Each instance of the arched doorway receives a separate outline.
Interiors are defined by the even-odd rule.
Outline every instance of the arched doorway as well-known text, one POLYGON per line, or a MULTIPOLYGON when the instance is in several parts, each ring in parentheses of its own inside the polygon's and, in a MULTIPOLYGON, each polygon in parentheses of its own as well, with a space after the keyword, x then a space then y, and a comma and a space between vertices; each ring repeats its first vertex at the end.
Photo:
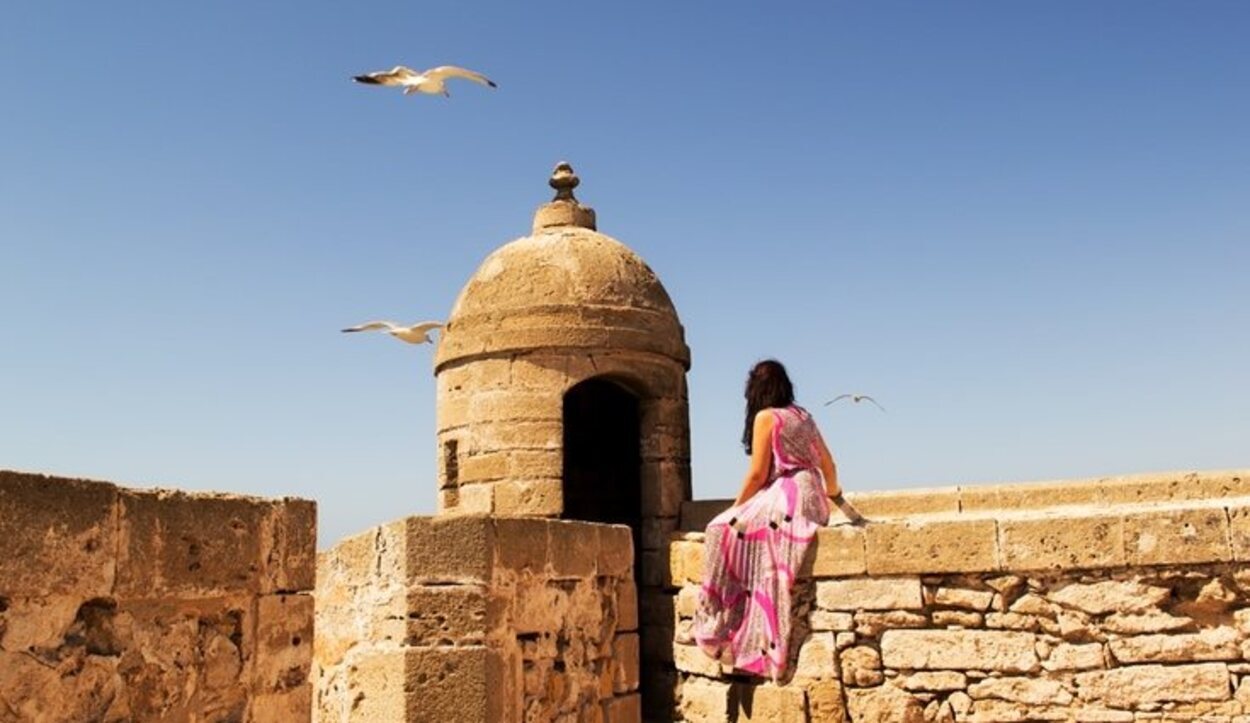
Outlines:
MULTIPOLYGON (((576 385, 565 393, 563 401, 563 517, 569 519, 629 525, 634 531, 635 551, 640 550, 641 514, 641 492, 640 469, 641 463, 639 398, 624 387, 605 378, 592 378, 576 385)), ((639 566, 635 559, 635 574, 639 566)))

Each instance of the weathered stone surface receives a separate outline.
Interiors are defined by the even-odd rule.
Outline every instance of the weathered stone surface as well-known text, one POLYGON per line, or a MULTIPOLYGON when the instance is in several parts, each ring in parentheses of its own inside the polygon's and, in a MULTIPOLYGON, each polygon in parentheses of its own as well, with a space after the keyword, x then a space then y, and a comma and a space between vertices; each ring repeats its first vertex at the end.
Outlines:
POLYGON ((494 567, 495 527, 491 518, 475 516, 450 518, 412 517, 382 526, 382 534, 392 534, 403 547, 403 574, 411 583, 456 583, 461 584, 484 583, 491 581, 494 567))
POLYGON ((817 609, 810 612, 808 621, 809 627, 814 631, 830 631, 843 632, 852 630, 854 626, 854 615, 849 612, 837 612, 817 609))
POLYGON ((680 712, 684 720, 690 723, 722 723, 731 720, 732 687, 730 683, 692 676, 681 688, 680 712))
POLYGON ((1119 516, 1107 515, 1103 516, 1061 516, 1030 519, 1005 519, 999 522, 1004 568, 1014 570, 1078 569, 1083 568, 1122 566, 1125 560, 1123 522, 1119 516))
POLYGON ((952 671, 933 671, 931 672, 917 672, 903 678, 901 683, 904 688, 910 691, 935 691, 939 692, 961 690, 967 686, 967 678, 963 673, 952 671))
POLYGON ((838 677, 839 669, 834 633, 829 632, 823 633, 811 633, 802 643, 799 649, 793 675, 796 680, 802 680, 838 677))
POLYGON ((967 693, 974 699, 994 698, 1019 703, 1034 705, 1067 705, 1073 701, 1073 694, 1057 681, 1022 677, 1003 677, 999 678, 988 678, 967 687, 967 693))
POLYGON ((839 577, 862 574, 866 571, 864 533, 863 528, 844 525, 818 528, 815 540, 805 557, 799 572, 799 576, 830 577, 839 577))
POLYGON ((1000 613, 995 612, 985 615, 985 627, 993 629, 1019 630, 1033 632, 1038 630, 1041 626, 1041 618, 1034 616, 1017 613, 1000 613))
POLYGON ((973 703, 967 720, 973 723, 1001 723, 1047 721, 1066 721, 1069 717, 1068 708, 1059 706, 1024 704, 994 699, 982 699, 973 703))
POLYGON ((257 533, 269 512, 267 503, 259 499, 221 495, 193 495, 172 491, 138 491, 124 490, 119 493, 120 530, 117 586, 114 595, 133 598, 172 594, 211 596, 222 588, 258 592, 264 589, 260 539, 257 533))
POLYGON ((1153 665, 1137 665, 1101 671, 1078 674, 1075 678, 1079 699, 1101 702, 1111 706, 1125 708, 1149 703, 1207 701, 1223 701, 1231 698, 1230 681, 1227 667, 1221 663, 1203 663, 1199 664, 1171 666, 1153 665))
POLYGON ((1094 504, 1099 500, 1098 485, 1080 481, 1059 481, 1055 482, 1031 482, 1001 485, 966 485, 960 487, 960 510, 964 512, 982 512, 994 510, 1023 510, 1077 505, 1084 506, 1094 504))
POLYGON ((913 577, 895 578, 865 578, 842 580, 820 581, 816 582, 816 600, 819 607, 829 610, 920 610, 923 606, 920 580, 913 577))
POLYGON ((57 478, 0 470, 0 595, 38 597, 56 594, 91 596, 111 595, 115 577, 117 534, 117 488, 107 483, 57 478))
POLYGON ((1075 711, 1074 715, 1076 723, 1132 723, 1135 719, 1134 714, 1130 711, 1088 708, 1082 708, 1075 711))
POLYGON ((995 570, 999 567, 996 524, 993 519, 947 519, 929 520, 915 518, 903 521, 890 521, 866 527, 867 571, 873 575, 912 573, 972 572, 995 570))
POLYGON ((842 685, 838 680, 826 679, 807 683, 807 692, 809 723, 845 723, 847 718, 842 685))
POLYGON ((1036 671, 1040 667, 1034 644, 1035 635, 1020 632, 976 630, 961 631, 933 630, 890 630, 882 635, 881 654, 884 665, 889 668, 916 670, 991 670, 1023 673, 1036 671))
POLYGON ((934 594, 933 604, 940 606, 983 612, 988 609, 992 601, 994 592, 990 591, 975 590, 963 588, 939 587, 934 594))
POLYGON ((877 637, 884 631, 889 629, 912 628, 919 628, 926 627, 930 621, 924 614, 901 610, 871 612, 869 611, 856 612, 854 616, 856 634, 862 637, 877 637))
POLYGON ((700 542, 678 540, 672 542, 669 548, 669 578, 666 582, 674 586, 679 586, 689 583, 697 584, 702 581, 704 558, 704 544, 700 542))
POLYGON ((642 720, 641 698, 640 694, 635 693, 611 698, 602 705, 604 723, 638 723, 642 720))
POLYGON ((936 610, 931 613, 932 622, 934 627, 952 627, 969 629, 982 627, 984 620, 981 613, 959 610, 936 610))
POLYGON ((623 632, 637 630, 639 620, 639 605, 636 585, 632 577, 622 577, 617 584, 616 604, 617 618, 617 630, 623 632))
POLYGON ((1101 624, 1104 629, 1110 632, 1133 635, 1148 633, 1157 633, 1180 630, 1191 626, 1195 623, 1192 618, 1171 615, 1157 610, 1153 610, 1142 613, 1136 614, 1115 613, 1106 617, 1101 624))
POLYGON ((1231 559, 1229 520, 1222 508, 1194 508, 1135 513, 1124 518, 1125 545, 1128 565, 1153 565, 1226 561, 1231 559))
POLYGON ((623 633, 616 636, 613 646, 612 658, 614 669, 614 690, 617 694, 621 694, 636 691, 639 685, 640 665, 640 654, 639 635, 635 633, 623 633))
POLYGON ((730 719, 744 723, 807 723, 806 706, 806 695, 802 688, 795 686, 781 686, 773 684, 751 685, 741 684, 736 687, 736 715, 730 719))
POLYGON ((852 721, 874 721, 880 723, 924 723, 924 707, 919 700, 906 692, 892 685, 882 685, 874 688, 846 689, 847 705, 852 721))
POLYGON ((501 624, 504 611, 502 601, 492 600, 486 588, 479 585, 438 585, 434 586, 414 586, 407 591, 404 637, 404 644, 412 646, 463 645, 484 645, 486 637, 501 624))
POLYGON ((718 677, 723 670, 720 662, 708 656, 696 645, 677 643, 671 643, 671 658, 677 670, 712 678, 718 677))
POLYGON ((868 686, 879 685, 883 679, 881 656, 879 652, 874 648, 862 645, 844 648, 840 653, 840 661, 842 680, 846 685, 863 687, 868 686))
MULTIPOLYGON (((271 693, 295 690, 308 683, 311 666, 314 637, 314 598, 307 594, 269 595, 258 599, 256 619, 255 683, 257 692, 271 693)), ((273 705, 288 705, 293 701, 287 700, 280 704, 275 700, 273 705)), ((221 637, 222 642, 229 642, 227 638, 221 637)))
POLYGON ((897 490, 872 492, 849 492, 846 497, 865 516, 871 520, 935 514, 951 514, 960 512, 960 490, 954 487, 940 488, 897 490))
POLYGON ((1231 627, 1205 629, 1193 634, 1171 634, 1145 635, 1111 640, 1108 645, 1113 656, 1121 663, 1156 662, 1188 662, 1222 660, 1237 660, 1241 658, 1237 634, 1231 627))
POLYGON ((494 500, 495 514, 522 516, 558 516, 563 508, 562 481, 556 477, 546 479, 520 480, 509 479, 495 483, 494 500))
POLYGON ((1140 583, 1108 580, 1089 584, 1073 583, 1051 592, 1047 596, 1050 601, 1094 615, 1109 613, 1133 613, 1146 611, 1161 604, 1170 597, 1169 588, 1147 585, 1140 583))
POLYGON ((1053 671, 1098 669, 1105 667, 1102 645, 1097 643, 1083 644, 1077 644, 1061 643, 1053 648, 1043 666, 1046 670, 1053 671))
MULTIPOLYGON (((269 593, 311 592, 315 588, 316 566, 317 507, 314 501, 288 497, 270 504, 269 514, 262 530, 262 550, 264 573, 262 580, 262 592, 269 593)), ((285 705, 289 702, 274 705, 285 705)))

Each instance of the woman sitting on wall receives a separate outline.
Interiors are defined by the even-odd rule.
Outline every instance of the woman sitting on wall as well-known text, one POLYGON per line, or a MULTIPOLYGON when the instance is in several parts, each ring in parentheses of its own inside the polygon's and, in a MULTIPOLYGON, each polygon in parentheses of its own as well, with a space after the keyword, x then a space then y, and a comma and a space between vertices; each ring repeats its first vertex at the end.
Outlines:
POLYGON ((802 558, 817 529, 829 522, 831 498, 852 522, 861 523, 863 518, 842 496, 834 461, 810 414, 794 403, 793 386, 781 363, 768 359, 753 366, 746 384, 747 410, 743 442, 750 459, 750 467, 734 505, 713 519, 706 529, 704 575, 693 625, 693 639, 709 656, 719 659, 728 647, 735 669, 777 679, 784 671, 788 657, 792 586, 802 558))

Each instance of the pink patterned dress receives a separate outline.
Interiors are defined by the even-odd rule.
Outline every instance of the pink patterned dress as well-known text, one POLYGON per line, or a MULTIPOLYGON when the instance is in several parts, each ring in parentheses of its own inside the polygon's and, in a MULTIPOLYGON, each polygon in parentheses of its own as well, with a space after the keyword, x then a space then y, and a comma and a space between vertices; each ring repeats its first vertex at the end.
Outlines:
POLYGON ((818 527, 827 524, 831 511, 820 469, 821 453, 820 435, 808 411, 796 406, 770 410, 775 416, 771 440, 772 458, 768 483, 742 505, 730 507, 711 521, 706 530, 703 580, 692 632, 695 641, 708 655, 720 659, 727 646, 735 669, 777 679, 784 673, 788 661, 792 587, 802 558, 818 527))

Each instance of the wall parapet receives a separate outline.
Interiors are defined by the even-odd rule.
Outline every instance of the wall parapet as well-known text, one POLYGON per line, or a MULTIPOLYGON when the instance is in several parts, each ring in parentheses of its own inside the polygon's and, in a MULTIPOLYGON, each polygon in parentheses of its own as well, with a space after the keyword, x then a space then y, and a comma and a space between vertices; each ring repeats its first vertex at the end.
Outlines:
POLYGON ((289 498, 274 500, 224 494, 128 489, 104 482, 0 470, 0 720, 9 714, 21 720, 157 720, 210 717, 259 723, 306 719, 311 708, 311 687, 308 682, 312 644, 316 509, 312 501, 289 498))

